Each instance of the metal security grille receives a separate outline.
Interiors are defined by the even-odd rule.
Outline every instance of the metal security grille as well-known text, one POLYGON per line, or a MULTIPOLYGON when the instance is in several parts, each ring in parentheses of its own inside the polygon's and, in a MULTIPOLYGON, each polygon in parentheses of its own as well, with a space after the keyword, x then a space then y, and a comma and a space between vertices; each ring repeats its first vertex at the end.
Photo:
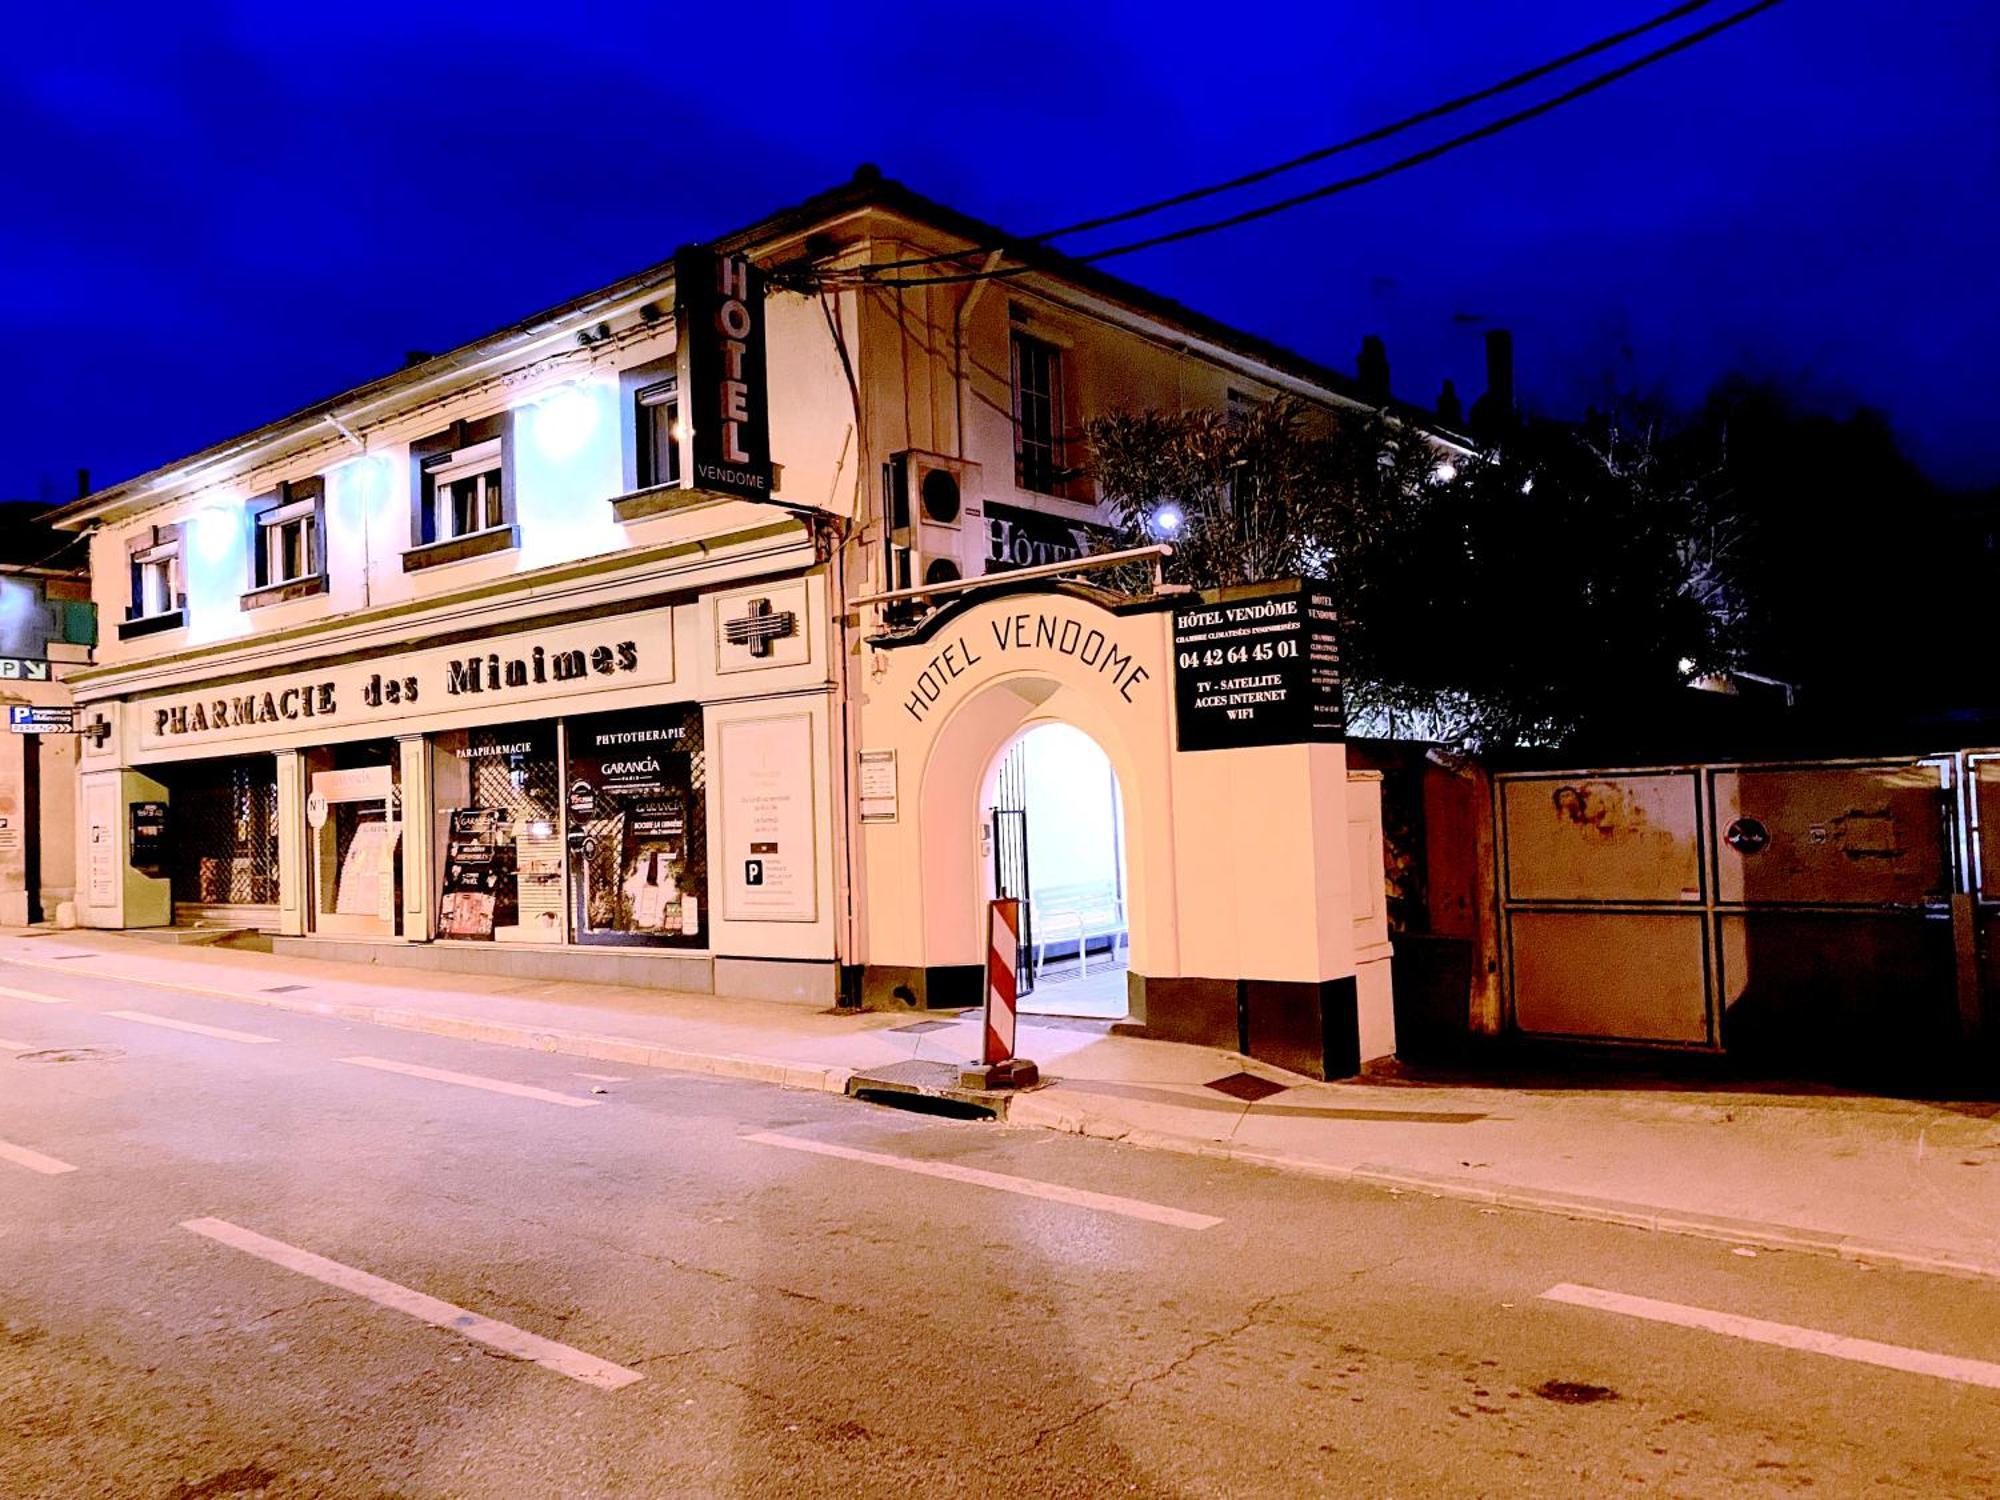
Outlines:
POLYGON ((1030 896, 1027 827, 1027 811, 1019 809, 996 808, 992 811, 994 884, 997 897, 1017 899, 1020 904, 1016 970, 1017 996, 1031 993, 1035 986, 1033 965, 1029 960, 1034 951, 1033 906, 1030 896))
MULTIPOLYGON (((634 913, 625 886, 628 807, 621 797, 598 797, 595 810, 589 817, 578 817, 572 809, 569 821, 571 889, 570 898, 579 937, 602 942, 607 934, 624 934, 627 941, 647 941, 642 929, 635 931, 634 913)), ((705 944, 711 918, 707 885, 705 751, 700 739, 701 709, 693 707, 685 720, 690 732, 684 741, 689 757, 688 790, 684 809, 685 868, 689 889, 702 902, 701 941, 705 944)))
POLYGON ((275 759, 268 755, 187 763, 162 774, 169 787, 173 823, 171 881, 174 901, 202 905, 275 905, 278 901, 278 816, 275 759))
POLYGON ((552 732, 505 729, 472 729, 467 735, 471 776, 471 806, 504 809, 516 819, 554 819, 559 797, 560 771, 552 732), (525 751, 511 748, 526 745, 525 751))

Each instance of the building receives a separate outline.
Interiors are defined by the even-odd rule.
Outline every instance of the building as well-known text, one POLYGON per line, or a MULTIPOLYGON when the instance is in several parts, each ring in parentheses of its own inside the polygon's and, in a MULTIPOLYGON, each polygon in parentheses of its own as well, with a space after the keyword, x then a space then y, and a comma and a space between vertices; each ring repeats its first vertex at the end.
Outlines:
MULTIPOLYGON (((1119 976, 1112 1006, 1154 1034, 1238 1046, 1323 1073, 1389 1048, 1387 971, 1382 943, 1373 785, 1349 780, 1338 724, 1189 751, 1173 641, 1201 601, 1049 577, 1097 545, 1098 512, 1075 451, 1081 421, 1113 406, 1217 405, 1289 392, 1325 406, 1357 404, 1349 381, 1287 352, 1044 251, 1009 278, 943 282, 879 268, 998 243, 999 233, 866 172, 847 185, 614 285, 64 508, 58 524, 88 533, 104 634, 96 663, 73 680, 85 722, 76 841, 86 863, 78 919, 107 929, 203 921, 266 930, 278 945, 381 962, 639 982, 723 994, 939 1008, 978 1001, 988 896, 1023 893, 1042 930, 1029 973, 1065 962, 1119 976), (1107 870, 1056 900, 1007 859, 1028 732, 1052 723, 1081 729, 1105 766, 1107 870)), ((1293 589, 1224 605, 1302 655, 1310 598, 1293 589)))

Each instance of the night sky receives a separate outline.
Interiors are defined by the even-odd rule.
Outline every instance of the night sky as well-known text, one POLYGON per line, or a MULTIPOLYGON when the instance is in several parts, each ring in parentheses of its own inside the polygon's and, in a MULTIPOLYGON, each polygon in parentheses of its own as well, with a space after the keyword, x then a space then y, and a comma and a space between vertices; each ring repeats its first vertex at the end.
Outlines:
MULTIPOLYGON (((67 499, 81 465, 102 485, 174 458, 572 296, 844 179, 864 160, 926 193, 1024 233, 1286 157, 1482 84, 1664 8, 1667 0, 1419 0, 1393 5, 887 5, 204 5, 171 6, 36 5, 15 10, 0 63, 0 497, 67 499)), ((1428 405, 1448 375, 1468 402, 1483 385, 1482 330, 1515 329, 1524 404, 1567 415, 1616 388, 1690 402, 1731 369, 1783 380, 1819 407, 1884 407, 1927 467, 1955 485, 2000 483, 2000 42, 1991 0, 1787 1, 1772 12, 1596 96, 1405 176, 1255 226, 1112 262, 1105 268, 1348 370, 1364 332, 1386 336, 1397 394, 1428 405)), ((1289 189, 1340 174, 1325 167, 1283 180, 1289 189)))

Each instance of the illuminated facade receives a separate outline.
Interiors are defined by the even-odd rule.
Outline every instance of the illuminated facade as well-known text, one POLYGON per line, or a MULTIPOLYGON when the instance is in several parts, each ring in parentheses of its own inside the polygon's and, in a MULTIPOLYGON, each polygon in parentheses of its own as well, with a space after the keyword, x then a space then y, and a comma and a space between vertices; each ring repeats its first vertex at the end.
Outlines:
POLYGON ((911 288, 855 285, 854 268, 979 245, 994 233, 889 183, 860 179, 697 252, 64 509, 60 523, 89 533, 104 642, 74 686, 86 722, 77 811, 78 920, 110 929, 202 920, 263 929, 314 952, 517 974, 602 978, 729 994, 945 1007, 976 999, 984 903, 995 889, 990 795, 996 764, 1034 723, 1074 723, 1103 747, 1119 778, 1131 886, 1121 903, 1134 1017, 1158 1034, 1229 1043, 1286 1033, 1284 1057, 1389 1050, 1370 786, 1350 782, 1338 736, 1197 755, 1177 750, 1172 598, 1124 599, 1038 577, 926 600, 880 595, 1072 561, 1104 540, 1077 444, 1082 421, 1112 407, 1189 407, 1292 393, 1325 406, 1350 402, 1345 382, 1304 361, 1056 257, 1021 277, 911 288), (781 273, 810 261, 819 285, 781 273))

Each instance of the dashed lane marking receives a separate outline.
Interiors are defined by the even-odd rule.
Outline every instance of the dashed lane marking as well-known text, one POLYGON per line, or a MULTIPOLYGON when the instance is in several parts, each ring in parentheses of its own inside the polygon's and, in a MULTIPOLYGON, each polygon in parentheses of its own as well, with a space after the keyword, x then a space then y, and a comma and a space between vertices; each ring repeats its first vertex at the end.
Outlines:
POLYGON ((1728 1336, 1749 1341, 1978 1386, 2000 1389, 2000 1364, 1855 1338, 1828 1332, 1564 1282, 1540 1295, 1545 1300, 1728 1336))
POLYGON ((546 1089, 447 1070, 371 1057, 356 1056, 339 1059, 344 1063, 503 1094, 542 1101, 572 1108, 594 1107, 602 1101, 576 1097, 546 1089))
POLYGON ((247 1044, 277 1044, 277 1038, 226 1028, 206 1025, 142 1012, 120 1010, 104 1012, 108 1016, 132 1022, 176 1030, 212 1038, 247 1044))
POLYGON ((899 1170, 1191 1230, 1205 1230, 1223 1222, 1220 1218, 1137 1200, 949 1163, 926 1161, 868 1151, 837 1144, 772 1132, 757 1132, 743 1138, 751 1142, 899 1170))
POLYGON ((40 1004, 62 1004, 69 1003, 69 997, 49 994, 11 987, 0 986, 0 995, 40 1004))
POLYGON ((45 1175, 59 1175, 79 1170, 73 1165, 25 1147, 0 1140, 0 1159, 45 1175))
POLYGON ((200 1218, 182 1222, 181 1227, 201 1236, 438 1327, 602 1390, 616 1389, 643 1379, 642 1373, 484 1316, 402 1285, 220 1219, 200 1218))

